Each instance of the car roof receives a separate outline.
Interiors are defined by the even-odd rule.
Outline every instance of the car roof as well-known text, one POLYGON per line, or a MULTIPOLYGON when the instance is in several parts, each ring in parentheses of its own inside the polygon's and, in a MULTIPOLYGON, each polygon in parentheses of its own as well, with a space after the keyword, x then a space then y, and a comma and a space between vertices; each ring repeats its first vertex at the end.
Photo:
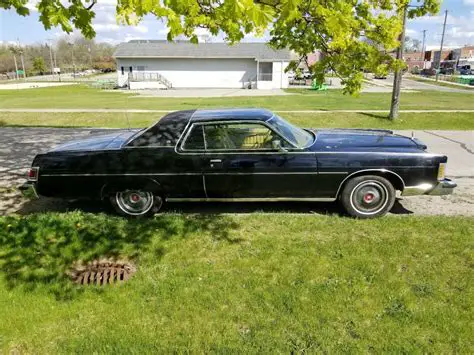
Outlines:
POLYGON ((232 120, 245 120, 266 121, 271 118, 275 115, 270 111, 265 109, 257 108, 230 108, 228 109, 220 109, 200 110, 196 110, 191 117, 191 122, 209 121, 232 120))

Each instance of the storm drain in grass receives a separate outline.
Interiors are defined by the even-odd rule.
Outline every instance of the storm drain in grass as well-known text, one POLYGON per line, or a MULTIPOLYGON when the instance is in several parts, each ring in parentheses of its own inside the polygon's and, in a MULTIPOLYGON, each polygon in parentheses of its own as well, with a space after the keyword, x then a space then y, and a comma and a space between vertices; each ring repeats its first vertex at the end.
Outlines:
POLYGON ((96 285, 103 286, 101 285, 120 283, 128 280, 136 271, 136 267, 131 263, 122 261, 102 260, 95 260, 86 264, 78 263, 73 267, 69 274, 75 283, 82 285, 96 285))

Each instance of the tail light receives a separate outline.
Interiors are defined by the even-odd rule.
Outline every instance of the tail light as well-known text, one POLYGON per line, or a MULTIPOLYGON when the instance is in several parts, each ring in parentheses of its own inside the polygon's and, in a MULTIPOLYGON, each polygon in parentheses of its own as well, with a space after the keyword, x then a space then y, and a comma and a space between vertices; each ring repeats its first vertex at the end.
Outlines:
POLYGON ((36 181, 38 180, 38 176, 39 168, 37 167, 31 167, 27 174, 27 180, 30 181, 36 181))
POLYGON ((438 177, 437 175, 438 180, 443 180, 445 179, 446 167, 446 163, 441 163, 439 164, 438 173, 438 177))

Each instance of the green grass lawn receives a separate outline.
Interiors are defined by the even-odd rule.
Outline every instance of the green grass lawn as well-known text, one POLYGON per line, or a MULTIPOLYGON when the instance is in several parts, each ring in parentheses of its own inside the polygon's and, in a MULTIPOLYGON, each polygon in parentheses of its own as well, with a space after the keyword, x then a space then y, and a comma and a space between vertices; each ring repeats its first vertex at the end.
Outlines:
POLYGON ((348 353, 470 353, 474 347, 472 314, 474 305, 473 278, 473 251, 474 219, 457 217, 390 217, 367 221, 331 216, 300 215, 276 213, 241 215, 192 215, 164 214, 147 221, 129 221, 104 215, 71 212, 59 214, 37 214, 24 217, 0 217, 0 351, 7 353, 156 353, 185 352, 294 353, 299 352, 348 353), (72 286, 64 273, 76 259, 88 260, 108 254, 132 260, 139 270, 131 280, 120 286, 99 288, 72 286))
MULTIPOLYGON (((282 113, 281 116, 302 127, 319 128, 371 128, 402 129, 474 130, 474 113, 402 113, 397 121, 389 121, 386 114, 358 113, 282 113)), ((106 127, 127 128, 130 121, 131 127, 145 127, 158 120, 165 114, 161 113, 39 113, 18 113, 0 112, 0 126, 43 126, 66 127, 106 127)))
MULTIPOLYGON (((363 93, 358 97, 344 95, 338 90, 331 90, 324 92, 297 89, 287 90, 295 95, 283 96, 251 97, 195 98, 146 98, 120 91, 107 92, 81 85, 73 85, 69 86, 31 89, 21 90, 0 90, 0 108, 64 108, 155 109, 171 110, 213 107, 262 107, 275 110, 299 110, 374 109, 389 110, 391 93, 363 93)), ((416 93, 402 94, 401 99, 401 109, 474 109, 474 97, 471 92, 461 93, 454 93, 430 91, 416 93)))

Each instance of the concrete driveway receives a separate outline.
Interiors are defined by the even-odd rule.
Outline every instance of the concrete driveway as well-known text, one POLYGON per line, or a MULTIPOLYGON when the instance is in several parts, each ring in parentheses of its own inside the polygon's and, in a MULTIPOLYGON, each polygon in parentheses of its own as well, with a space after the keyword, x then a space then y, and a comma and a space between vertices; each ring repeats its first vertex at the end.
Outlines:
MULTIPOLYGON (((413 213, 423 215, 437 214, 456 215, 474 215, 474 131, 413 131, 414 135, 428 145, 429 152, 447 154, 449 159, 447 173, 449 177, 455 178, 459 185, 455 194, 450 196, 436 197, 425 196, 402 198, 397 205, 393 212, 408 214, 413 213)), ((35 128, 17 128, 5 127, 0 129, 0 214, 12 213, 22 208, 18 193, 12 189, 25 181, 24 176, 36 153, 43 152, 60 143, 73 139, 77 139, 112 131, 110 130, 91 129, 35 128)), ((49 205, 37 205, 25 210, 28 211, 47 210, 51 207, 56 210, 60 205, 67 209, 64 204, 49 201, 49 205)), ((237 211, 232 207, 218 210, 213 212, 229 211, 233 213, 245 211, 254 211, 253 207, 240 206, 237 211)), ((281 204, 282 210, 288 210, 289 205, 295 212, 301 212, 302 205, 296 204, 281 204)), ((397 133, 411 136, 412 131, 398 131, 397 133)), ((315 211, 314 204, 307 208, 307 211, 315 211)), ((259 205, 259 210, 266 210, 265 206, 259 205)), ((322 207, 322 212, 327 211, 327 205, 322 207)), ((274 210, 275 205, 271 205, 270 210, 274 210)), ((209 207, 198 207, 202 210, 209 207)), ((318 209, 316 205, 316 213, 318 209)))

